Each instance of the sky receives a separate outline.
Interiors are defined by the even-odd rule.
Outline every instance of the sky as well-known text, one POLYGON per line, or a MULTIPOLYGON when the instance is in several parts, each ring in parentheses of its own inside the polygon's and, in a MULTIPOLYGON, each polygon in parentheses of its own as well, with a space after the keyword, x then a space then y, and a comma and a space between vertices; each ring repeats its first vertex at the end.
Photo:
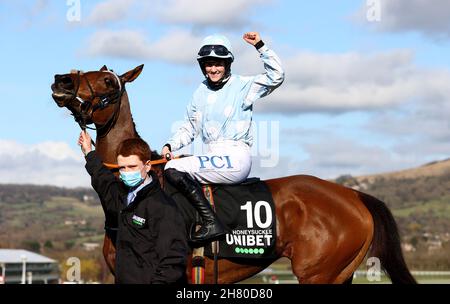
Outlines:
MULTIPOLYGON (((216 33, 224 34, 231 40, 235 59, 231 72, 242 75, 254 75, 265 72, 256 50, 241 38, 246 31, 258 31, 268 47, 278 53, 285 71, 285 82, 269 96, 256 101, 253 114, 255 142, 252 148, 253 166, 251 174, 265 179, 297 174, 307 174, 327 179, 346 174, 355 176, 401 170, 448 158, 450 154, 450 51, 450 2, 446 0, 366 0, 323 1, 239 0, 217 1, 173 0, 164 1, 110 0, 100 1, 0 0, 0 62, 2 70, 0 74, 1 117, 0 122, 0 183, 46 184, 70 187, 90 187, 89 177, 84 168, 84 159, 76 143, 80 130, 67 110, 57 107, 51 96, 50 86, 56 74, 64 74, 75 68, 84 71, 97 70, 105 64, 120 75, 141 64, 145 65, 140 77, 127 85, 134 121, 140 135, 153 149, 160 150, 184 116, 186 106, 203 77, 196 61, 196 55, 203 37, 216 33)), ((200 137, 186 151, 196 153, 202 144, 200 137)))

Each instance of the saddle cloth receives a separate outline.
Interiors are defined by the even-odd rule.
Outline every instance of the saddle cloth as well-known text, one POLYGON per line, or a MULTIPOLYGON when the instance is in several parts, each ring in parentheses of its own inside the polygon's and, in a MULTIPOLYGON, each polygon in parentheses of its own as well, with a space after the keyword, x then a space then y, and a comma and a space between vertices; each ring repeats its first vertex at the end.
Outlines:
MULTIPOLYGON (((221 258, 275 258, 276 231, 276 220, 274 204, 272 196, 266 183, 258 178, 250 178, 240 184, 234 185, 210 185, 213 195, 216 214, 223 224, 228 228, 228 232, 224 238, 219 241, 219 249, 218 256, 221 258)), ((164 185, 166 193, 175 200, 185 221, 187 231, 191 231, 193 225, 197 224, 197 212, 190 202, 175 188, 167 182, 164 185)), ((205 245, 204 252, 205 256, 213 257, 211 245, 205 245)))

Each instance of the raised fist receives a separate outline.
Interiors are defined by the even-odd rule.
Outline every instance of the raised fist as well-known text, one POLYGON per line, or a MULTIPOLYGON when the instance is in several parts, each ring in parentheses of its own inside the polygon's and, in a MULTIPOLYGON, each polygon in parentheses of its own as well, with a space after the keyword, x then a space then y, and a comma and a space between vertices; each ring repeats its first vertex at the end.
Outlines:
POLYGON ((254 46, 257 43, 262 40, 261 39, 259 33, 255 32, 248 32, 243 35, 243 39, 248 43, 254 46))

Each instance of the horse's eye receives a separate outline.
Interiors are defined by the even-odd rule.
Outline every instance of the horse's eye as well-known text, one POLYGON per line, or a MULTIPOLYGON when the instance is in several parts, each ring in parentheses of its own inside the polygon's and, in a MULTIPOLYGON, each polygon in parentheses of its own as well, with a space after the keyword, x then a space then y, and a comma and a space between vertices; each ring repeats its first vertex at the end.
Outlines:
POLYGON ((110 79, 109 78, 105 78, 104 80, 107 87, 111 87, 112 85, 112 83, 110 79))

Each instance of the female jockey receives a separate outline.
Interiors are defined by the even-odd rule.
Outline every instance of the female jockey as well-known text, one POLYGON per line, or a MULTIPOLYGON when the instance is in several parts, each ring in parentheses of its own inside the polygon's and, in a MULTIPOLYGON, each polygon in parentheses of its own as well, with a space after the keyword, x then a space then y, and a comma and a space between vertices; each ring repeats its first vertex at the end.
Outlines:
POLYGON ((166 164, 164 174, 167 180, 177 188, 193 205, 201 216, 202 222, 202 227, 191 236, 192 242, 203 243, 218 238, 226 233, 224 227, 219 221, 203 193, 200 184, 234 184, 242 182, 248 177, 251 167, 251 152, 250 148, 253 140, 251 130, 253 104, 256 100, 269 94, 275 89, 281 85, 284 79, 284 73, 278 56, 264 44, 257 32, 250 32, 243 35, 243 39, 257 49, 264 64, 265 73, 259 75, 248 77, 239 76, 231 73, 231 64, 234 59, 230 42, 227 38, 221 35, 214 35, 206 37, 203 41, 197 57, 201 69, 206 79, 199 85, 187 107, 186 119, 184 123, 167 142, 162 149, 162 155, 178 150, 192 142, 197 135, 201 132, 203 142, 208 145, 209 152, 203 155, 193 156, 177 159, 173 159, 166 164))

